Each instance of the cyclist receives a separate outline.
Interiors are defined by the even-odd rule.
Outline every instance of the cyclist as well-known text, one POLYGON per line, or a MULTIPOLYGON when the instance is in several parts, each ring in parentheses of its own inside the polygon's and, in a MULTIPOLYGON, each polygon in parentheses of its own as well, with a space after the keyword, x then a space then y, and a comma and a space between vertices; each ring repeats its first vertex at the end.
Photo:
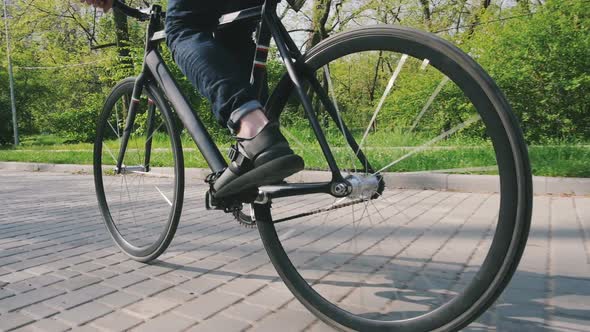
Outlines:
MULTIPOLYGON (((256 26, 253 22, 240 23, 216 32, 219 19, 224 12, 260 5, 264 0, 231 0, 221 1, 199 0, 169 0, 166 18, 167 43, 178 66, 191 82, 212 104, 212 111, 220 123, 227 126, 236 139, 235 152, 230 154, 232 160, 229 166, 215 181, 214 189, 219 193, 235 194, 249 188, 278 182, 304 169, 303 160, 291 150, 287 141, 279 130, 278 123, 269 121, 264 112, 262 104, 257 99, 250 83, 251 68, 256 46, 252 38, 256 26)), ((108 11, 112 6, 114 0, 80 0, 108 11)))

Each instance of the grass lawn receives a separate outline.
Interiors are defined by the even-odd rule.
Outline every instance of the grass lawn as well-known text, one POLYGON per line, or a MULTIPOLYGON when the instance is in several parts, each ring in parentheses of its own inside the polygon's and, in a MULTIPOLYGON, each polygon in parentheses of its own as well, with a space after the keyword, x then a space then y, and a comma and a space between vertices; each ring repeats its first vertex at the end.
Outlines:
MULTIPOLYGON (((457 140, 450 140, 414 155, 393 166, 389 171, 404 172, 442 170, 465 168, 483 168, 496 165, 492 149, 481 142, 461 142, 457 140)), ((55 136, 24 140, 22 146, 17 149, 0 149, 0 161, 10 161, 67 164, 92 164, 93 156, 93 145, 88 143, 66 144, 55 136)), ((590 145, 555 144, 546 146, 532 145, 529 150, 534 175, 541 176, 576 177, 590 177, 590 145)), ((378 169, 407 154, 415 148, 417 141, 402 140, 398 138, 395 142, 391 141, 386 144, 370 144, 371 148, 365 152, 373 162, 373 167, 378 169)), ((311 137, 297 133, 298 142, 292 144, 293 149, 305 158, 307 168, 312 169, 326 169, 326 165, 317 143, 312 143, 311 137)), ((159 137, 154 140, 151 166, 167 166, 171 164, 172 156, 165 138, 159 137)), ((182 137, 186 167, 195 167, 206 168, 207 164, 189 138, 182 137)), ((352 152, 337 142, 332 142, 335 147, 332 151, 340 165, 351 168, 352 152)), ((129 145, 130 149, 128 164, 141 163, 143 157, 139 147, 143 146, 142 142, 132 140, 129 145)), ((103 160, 113 160, 106 151, 103 155, 103 160)), ((486 173, 479 169, 461 173, 486 173)), ((117 146, 114 141, 111 149, 116 152, 117 146)), ((225 149, 230 144, 223 144, 225 149)))

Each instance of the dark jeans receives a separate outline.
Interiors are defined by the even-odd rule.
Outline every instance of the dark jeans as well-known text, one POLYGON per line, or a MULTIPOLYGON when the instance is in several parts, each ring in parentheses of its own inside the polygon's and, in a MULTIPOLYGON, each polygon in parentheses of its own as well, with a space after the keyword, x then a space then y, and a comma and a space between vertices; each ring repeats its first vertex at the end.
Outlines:
POLYGON ((166 23, 167 41, 177 65, 202 95, 209 99, 212 104, 214 114, 220 123, 225 126, 231 118, 233 123, 239 123, 240 118, 251 111, 262 107, 250 83, 251 71, 256 47, 252 37, 256 25, 252 23, 239 23, 219 31, 215 29, 221 14, 261 4, 262 0, 248 0, 244 1, 236 0, 215 1, 211 0, 169 0, 166 23))

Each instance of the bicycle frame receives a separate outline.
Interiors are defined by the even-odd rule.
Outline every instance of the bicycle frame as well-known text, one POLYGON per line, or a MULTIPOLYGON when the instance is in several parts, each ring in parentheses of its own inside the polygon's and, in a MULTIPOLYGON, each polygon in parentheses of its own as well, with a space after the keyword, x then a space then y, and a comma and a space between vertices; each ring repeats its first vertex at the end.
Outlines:
MULTIPOLYGON (((262 187, 266 198, 273 198, 315 193, 325 193, 340 197, 346 196, 350 190, 342 190, 342 185, 350 189, 350 184, 344 179, 336 163, 312 106, 311 101, 302 84, 301 75, 310 83, 313 90, 317 93, 333 120, 338 121, 338 114, 329 97, 314 74, 309 71, 303 60, 303 56, 283 25, 276 13, 278 0, 267 0, 263 5, 228 14, 222 16, 218 30, 239 21, 251 20, 259 23, 257 34, 257 49, 254 59, 251 82, 260 97, 264 81, 268 51, 271 38, 275 40, 278 50, 287 70, 291 82, 305 111, 332 174, 332 180, 328 182, 273 185, 262 187)), ((151 11, 146 40, 145 56, 142 71, 138 77, 135 84, 120 148, 117 165, 117 172, 121 172, 123 159, 136 114, 136 109, 145 83, 152 79, 164 92, 176 113, 214 173, 221 171, 228 166, 219 149, 175 81, 159 52, 159 44, 166 38, 161 26, 161 6, 153 5, 151 11)), ((368 172, 373 173, 370 165, 346 126, 342 125, 339 129, 345 136, 350 146, 356 153, 359 160, 368 172)), ((151 145, 151 139, 146 144, 145 165, 148 172, 151 145)), ((148 137, 151 137, 153 110, 151 106, 148 110, 148 137)))

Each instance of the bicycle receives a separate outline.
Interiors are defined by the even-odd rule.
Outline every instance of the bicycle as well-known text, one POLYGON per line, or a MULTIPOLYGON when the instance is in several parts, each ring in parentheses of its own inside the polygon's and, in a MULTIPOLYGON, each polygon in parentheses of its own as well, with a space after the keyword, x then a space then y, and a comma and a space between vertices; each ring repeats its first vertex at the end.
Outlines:
MULTIPOLYGON (((230 198, 216 199, 211 189, 206 194, 206 207, 233 214, 241 223, 256 225, 271 261, 283 281, 301 303, 323 321, 336 328, 363 331, 411 331, 456 330, 468 325, 494 303, 515 271, 526 244, 532 209, 531 174, 526 145, 517 121, 504 95, 480 66, 458 48, 436 36, 408 28, 385 25, 363 27, 335 35, 302 54, 276 14, 278 0, 267 0, 264 5, 221 16, 219 30, 243 19, 258 22, 256 59, 252 69, 252 84, 261 92, 271 37, 287 70, 265 105, 268 118, 282 122, 284 131, 312 171, 303 176, 313 181, 281 183, 230 198), (477 179, 466 188, 484 192, 470 194, 454 191, 453 181, 477 179), (311 131, 295 134, 286 127, 302 119, 310 123, 311 131), (250 216, 241 210, 247 205, 253 210, 250 216), (440 182, 443 190, 427 190, 440 182), (377 91, 383 91, 377 104, 377 91)), ((134 9, 117 0, 114 6, 130 17, 148 22, 144 64, 139 77, 122 80, 108 97, 98 123, 94 154, 94 174, 98 202, 107 227, 116 244, 133 259, 147 263, 166 251, 179 223, 184 197, 184 160, 176 117, 181 121, 215 175, 228 165, 213 140, 172 77, 158 49, 165 36, 161 24, 166 14, 156 4, 147 9, 134 9)), ((287 1, 297 11, 304 1, 287 1)))

